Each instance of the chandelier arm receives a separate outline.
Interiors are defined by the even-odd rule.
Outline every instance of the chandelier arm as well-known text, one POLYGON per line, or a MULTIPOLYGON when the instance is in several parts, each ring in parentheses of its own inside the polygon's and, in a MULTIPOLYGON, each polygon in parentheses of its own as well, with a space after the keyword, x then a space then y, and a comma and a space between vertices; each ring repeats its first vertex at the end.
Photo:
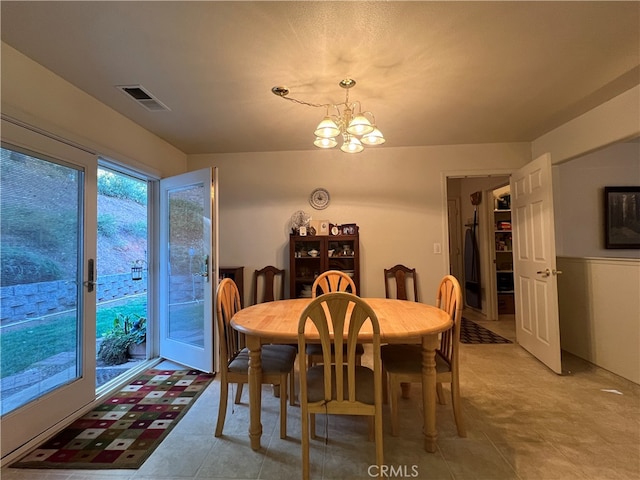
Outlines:
POLYGON ((376 121, 375 117, 373 113, 369 111, 365 111, 363 112, 359 112, 363 115, 369 115, 373 121, 372 122, 371 121, 372 125, 376 125, 376 121))
POLYGON ((299 104, 311 107, 320 108, 329 108, 333 105, 329 104, 317 104, 304 101, 290 97, 286 96, 280 96, 280 98, 299 104))

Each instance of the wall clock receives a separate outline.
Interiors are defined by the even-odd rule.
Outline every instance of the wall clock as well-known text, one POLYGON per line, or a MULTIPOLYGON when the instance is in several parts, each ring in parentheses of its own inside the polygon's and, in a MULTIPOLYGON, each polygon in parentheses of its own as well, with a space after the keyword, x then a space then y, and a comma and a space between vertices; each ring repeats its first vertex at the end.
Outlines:
POLYGON ((309 202, 311 206, 315 209, 319 210, 324 209, 328 206, 330 199, 329 193, 326 189, 322 188, 317 188, 312 191, 309 198, 309 202))

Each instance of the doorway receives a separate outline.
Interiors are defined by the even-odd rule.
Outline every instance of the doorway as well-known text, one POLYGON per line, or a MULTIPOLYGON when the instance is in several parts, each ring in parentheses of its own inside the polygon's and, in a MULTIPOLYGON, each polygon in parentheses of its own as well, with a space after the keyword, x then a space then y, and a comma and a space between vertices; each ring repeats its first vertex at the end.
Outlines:
MULTIPOLYGON (((476 175, 472 176, 464 175, 447 177, 447 201, 449 205, 456 204, 458 212, 455 216, 449 215, 448 229, 449 233, 449 259, 460 258, 459 252, 464 251, 464 235, 459 232, 464 232, 475 223, 475 234, 479 259, 479 282, 480 302, 478 306, 470 306, 464 297, 465 315, 471 319, 479 321, 493 321, 498 320, 497 303, 496 266, 494 262, 494 230, 495 222, 493 214, 494 207, 493 190, 509 184, 509 174, 499 174, 495 175, 476 175), (479 205, 473 205, 471 197, 475 192, 482 192, 479 205)), ((466 259, 462 258, 458 277, 462 285, 466 283, 464 263, 466 259)), ((514 315, 506 315, 499 319, 513 322, 514 315)))
POLYGON ((97 185, 97 252, 96 271, 97 275, 96 312, 96 389, 109 388, 109 383, 118 381, 120 376, 137 367, 148 358, 147 349, 148 287, 148 248, 149 244, 148 229, 149 181, 101 161, 98 168, 97 185))

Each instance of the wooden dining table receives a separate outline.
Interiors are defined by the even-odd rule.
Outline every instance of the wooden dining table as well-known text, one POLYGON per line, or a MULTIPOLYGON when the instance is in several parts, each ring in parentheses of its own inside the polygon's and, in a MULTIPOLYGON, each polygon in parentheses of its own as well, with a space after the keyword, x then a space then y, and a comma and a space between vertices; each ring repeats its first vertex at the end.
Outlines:
MULTIPOLYGON (((424 420, 423 427, 424 447, 427 452, 435 452, 437 435, 436 424, 436 386, 435 351, 439 344, 438 334, 452 326, 452 319, 448 313, 434 306, 418 302, 381 298, 364 298, 374 311, 379 321, 381 343, 413 343, 422 345, 422 387, 424 420)), ((252 449, 259 450, 262 432, 261 415, 261 345, 269 343, 297 344, 297 333, 300 316, 306 306, 311 302, 311 298, 302 298, 268 302, 254 305, 243 309, 236 313, 231 321, 232 327, 245 335, 247 347, 249 351, 249 382, 250 414, 249 435, 252 449)), ((369 325, 365 324, 358 338, 362 343, 372 342, 372 332, 369 325)))

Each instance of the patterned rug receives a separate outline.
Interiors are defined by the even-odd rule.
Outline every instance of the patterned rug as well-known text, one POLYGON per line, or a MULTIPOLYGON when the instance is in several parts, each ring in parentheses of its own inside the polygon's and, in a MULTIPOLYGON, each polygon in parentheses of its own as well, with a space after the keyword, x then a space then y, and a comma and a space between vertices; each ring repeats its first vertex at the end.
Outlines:
POLYGON ((143 463, 168 434, 213 379, 213 375, 202 373, 196 370, 172 370, 150 369, 93 410, 74 422, 58 434, 11 466, 23 468, 112 469, 137 469, 143 463))
POLYGON ((513 342, 493 332, 478 324, 463 317, 462 319, 460 339, 461 343, 470 344, 497 344, 504 343, 508 344, 513 342))

